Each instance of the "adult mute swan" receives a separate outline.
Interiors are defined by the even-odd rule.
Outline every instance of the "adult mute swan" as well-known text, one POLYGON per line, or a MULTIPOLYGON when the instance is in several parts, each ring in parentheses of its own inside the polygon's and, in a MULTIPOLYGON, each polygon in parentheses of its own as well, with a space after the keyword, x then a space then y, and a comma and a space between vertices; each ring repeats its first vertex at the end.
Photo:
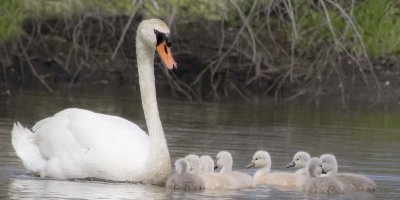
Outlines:
POLYGON ((173 175, 168 179, 166 183, 166 187, 172 189, 194 190, 201 190, 205 188, 205 184, 202 178, 197 175, 189 173, 190 169, 190 165, 188 161, 183 158, 181 158, 175 161, 175 168, 176 174, 173 175))
POLYGON ((308 152, 302 151, 298 151, 294 156, 292 161, 286 165, 286 168, 294 167, 298 169, 298 170, 294 173, 299 174, 304 176, 307 175, 306 167, 308 162, 310 159, 310 155, 308 152))
POLYGON ((338 166, 337 161, 335 156, 331 154, 324 154, 320 156, 320 158, 323 164, 322 165, 323 173, 325 173, 329 176, 337 178, 344 186, 344 189, 350 190, 365 191, 371 192, 375 191, 376 185, 374 181, 373 181, 369 178, 365 176, 360 174, 346 173, 338 173, 338 166))
POLYGON ((322 172, 322 161, 318 158, 311 158, 307 165, 307 174, 308 172, 307 179, 303 186, 303 190, 308 193, 317 193, 338 194, 342 194, 343 192, 343 185, 336 179, 332 177, 327 176, 323 177, 320 176, 322 172))
POLYGON ((300 187, 304 178, 302 175, 294 173, 277 172, 271 173, 271 163, 272 165, 270 154, 266 151, 258 151, 254 153, 252 161, 245 167, 248 168, 254 167, 259 168, 256 172, 253 177, 257 184, 263 184, 283 186, 287 186, 292 187, 296 186, 300 187))
POLYGON ((138 27, 136 37, 136 49, 141 96, 144 113, 149 135, 132 122, 116 116, 101 114, 86 110, 74 108, 66 109, 36 123, 31 130, 22 126, 19 122, 15 123, 12 132, 12 143, 17 155, 22 161, 27 170, 43 177, 50 177, 60 179, 86 178, 91 177, 108 180, 142 182, 156 184, 163 184, 170 174, 171 169, 170 158, 166 141, 157 106, 154 71, 154 55, 157 50, 164 64, 169 70, 175 68, 176 64, 171 54, 171 41, 169 28, 163 21, 156 19, 148 19, 141 22, 138 27))

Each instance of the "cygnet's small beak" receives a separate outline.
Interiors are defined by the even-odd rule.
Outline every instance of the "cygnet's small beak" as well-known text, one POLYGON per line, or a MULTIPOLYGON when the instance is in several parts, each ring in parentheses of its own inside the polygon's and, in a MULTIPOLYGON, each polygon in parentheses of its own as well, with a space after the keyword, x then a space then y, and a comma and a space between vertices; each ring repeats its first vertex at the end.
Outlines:
POLYGON ((286 165, 286 168, 290 168, 295 166, 295 162, 293 161, 289 163, 286 165))
POLYGON ((327 172, 323 170, 322 169, 322 174, 327 174, 327 172))
POLYGON ((250 168, 255 166, 255 164, 252 160, 246 167, 246 168, 250 168))
POLYGON ((214 167, 214 170, 218 169, 218 166, 216 164, 214 167))

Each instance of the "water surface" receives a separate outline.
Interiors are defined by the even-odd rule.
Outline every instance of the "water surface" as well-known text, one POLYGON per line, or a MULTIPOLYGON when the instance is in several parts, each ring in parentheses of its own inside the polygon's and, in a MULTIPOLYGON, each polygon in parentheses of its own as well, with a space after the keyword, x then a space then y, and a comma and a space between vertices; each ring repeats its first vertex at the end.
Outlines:
MULTIPOLYGON (((351 110, 343 112, 332 107, 324 107, 318 110, 309 105, 298 105, 294 104, 274 105, 270 100, 263 100, 254 105, 238 100, 227 101, 222 103, 199 103, 173 99, 165 95, 159 98, 160 113, 165 130, 172 161, 189 153, 208 154, 214 157, 221 150, 229 150, 234 156, 234 168, 250 174, 254 174, 254 169, 243 169, 256 150, 268 150, 272 157, 272 170, 292 171, 284 168, 296 151, 303 150, 310 152, 314 157, 326 153, 334 153, 338 159, 340 171, 362 173, 375 180, 378 186, 376 193, 348 192, 332 199, 397 199, 400 193, 400 133, 400 112, 387 108, 366 109, 362 106, 352 106, 351 110)), ((0 96, 0 199, 19 199, 24 198, 47 199, 144 199, 148 198, 165 199, 195 199, 199 198, 218 199, 263 199, 267 198, 290 199, 330 199, 326 195, 309 196, 301 192, 276 187, 260 186, 254 189, 227 191, 174 192, 158 186, 90 181, 57 180, 34 177, 28 174, 15 154, 10 143, 10 132, 13 122, 17 120, 30 128, 36 121, 69 107, 77 107, 120 116, 135 122, 141 127, 146 128, 139 95, 130 89, 103 89, 83 88, 66 91, 59 91, 54 94, 32 90, 16 90, 12 96, 0 96)))

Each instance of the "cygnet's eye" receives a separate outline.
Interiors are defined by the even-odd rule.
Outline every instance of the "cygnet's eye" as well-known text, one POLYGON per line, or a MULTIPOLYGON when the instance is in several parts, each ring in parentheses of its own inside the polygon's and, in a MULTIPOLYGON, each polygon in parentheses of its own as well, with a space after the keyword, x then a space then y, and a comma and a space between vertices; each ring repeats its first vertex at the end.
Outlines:
POLYGON ((297 158, 296 161, 299 161, 301 159, 297 158))
POLYGON ((258 158, 255 158, 255 160, 258 160, 258 158))

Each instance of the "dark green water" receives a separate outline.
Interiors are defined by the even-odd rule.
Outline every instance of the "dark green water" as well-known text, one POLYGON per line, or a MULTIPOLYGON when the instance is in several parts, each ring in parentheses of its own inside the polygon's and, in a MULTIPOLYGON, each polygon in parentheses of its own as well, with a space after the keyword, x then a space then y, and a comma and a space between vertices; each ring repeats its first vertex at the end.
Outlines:
POLYGON ((272 155, 272 170, 289 171, 283 167, 291 160, 294 153, 300 150, 309 151, 314 157, 324 153, 333 153, 338 157, 339 171, 365 174, 374 180, 378 187, 376 193, 348 192, 341 196, 331 197, 323 195, 309 196, 303 193, 275 187, 261 186, 253 189, 230 191, 174 192, 155 186, 88 181, 67 181, 33 177, 27 174, 15 154, 10 141, 10 131, 13 122, 17 120, 30 127, 37 121, 68 107, 77 107, 120 116, 133 121, 141 127, 145 124, 139 96, 129 89, 98 89, 88 88, 50 94, 33 90, 22 90, 14 92, 12 96, 0 96, 0 199, 19 199, 23 198, 46 199, 164 199, 193 199, 197 198, 216 199, 229 199, 233 198, 248 199, 359 199, 397 199, 400 195, 400 113, 396 109, 378 108, 371 110, 353 106, 351 111, 342 112, 332 106, 325 106, 320 110, 316 110, 312 106, 291 104, 277 106, 267 100, 263 100, 256 104, 249 104, 239 100, 217 103, 199 103, 176 100, 164 96, 159 98, 160 111, 172 160, 190 153, 208 154, 213 157, 221 150, 228 150, 234 155, 234 169, 253 174, 254 170, 243 169, 256 150, 268 150, 272 155))

